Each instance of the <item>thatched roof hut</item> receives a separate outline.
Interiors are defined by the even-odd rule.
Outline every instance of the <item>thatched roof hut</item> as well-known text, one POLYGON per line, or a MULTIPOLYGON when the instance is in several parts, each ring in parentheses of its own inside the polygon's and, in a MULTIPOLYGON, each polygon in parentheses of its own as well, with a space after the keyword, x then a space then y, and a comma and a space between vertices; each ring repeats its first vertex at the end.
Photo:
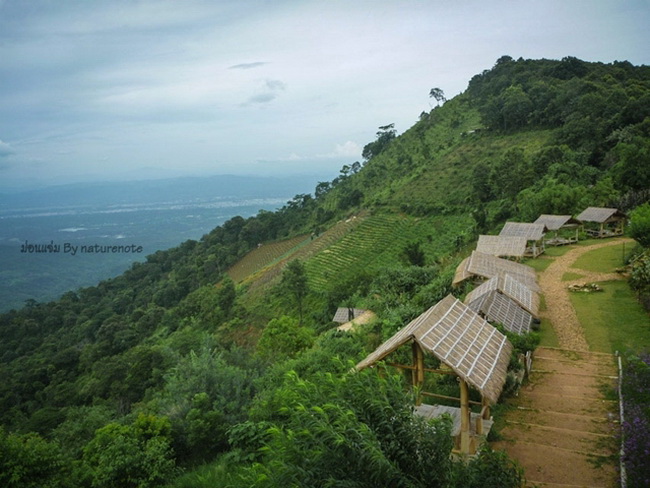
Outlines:
POLYGON ((478 239, 476 250, 482 253, 502 257, 509 257, 522 258, 525 254, 527 245, 527 241, 525 237, 500 236, 484 235, 480 235, 478 239))
POLYGON ((506 222, 498 236, 511 237, 521 237, 525 238, 527 243, 525 253, 526 256, 536 257, 544 251, 543 237, 547 230, 546 226, 542 224, 514 222, 506 222))
POLYGON ((535 223, 545 225, 548 230, 554 232, 554 236, 544 240, 544 244, 555 246, 576 243, 578 240, 578 235, 582 222, 575 218, 569 215, 560 215, 542 214, 536 219, 535 223), (568 230, 575 230, 575 235, 573 236, 566 235, 562 236, 559 233, 568 230))
POLYGON ((473 277, 477 277, 484 280, 489 279, 500 274, 509 274, 533 290, 539 292, 541 291, 536 281, 536 275, 535 271, 532 267, 495 256, 482 253, 474 250, 471 255, 463 260, 457 268, 452 282, 452 286, 457 286, 465 280, 473 277))
POLYGON ((592 225, 585 226, 585 230, 590 236, 598 238, 617 236, 623 234, 624 230, 624 226, 628 216, 616 208, 594 207, 589 207, 576 217, 576 218, 584 223, 592 225))
POLYGON ((455 297, 449 295, 408 324, 380 346, 356 366, 358 370, 368 367, 383 359, 401 346, 409 342, 417 342, 424 352, 433 355, 469 384, 474 387, 493 404, 497 402, 505 381, 508 363, 512 347, 507 338, 486 321, 455 297))
POLYGON ((616 208, 596 207, 589 207, 575 218, 586 224, 585 232, 591 236, 599 238, 604 237, 622 236, 625 229, 625 222, 628 216, 616 208))
POLYGON ((334 322, 341 323, 341 324, 349 322, 359 317, 367 311, 365 309, 361 309, 349 307, 339 307, 336 312, 332 320, 334 322))
POLYGON ((498 323, 502 324, 507 331, 519 334, 525 334, 530 332, 533 321, 532 315, 521 307, 519 304, 507 296, 495 290, 484 294, 467 303, 470 308, 490 322, 494 324, 498 323))
POLYGON ((529 312, 534 318, 539 318, 539 313, 540 299, 539 294, 520 282, 510 275, 506 274, 502 274, 492 278, 480 285, 469 293, 466 298, 467 304, 492 291, 497 291, 509 297, 525 310, 529 312))
MULTIPOLYGON (((452 434, 455 438, 457 449, 464 453, 475 453, 483 433, 484 422, 490 422, 489 405, 497 402, 505 382, 512 346, 504 335, 459 300, 449 295, 408 324, 380 346, 356 366, 357 370, 369 367, 384 359, 402 346, 411 343, 413 360, 413 365, 392 364, 399 368, 411 370, 413 386, 423 387, 425 372, 457 375, 460 380, 460 409, 448 407, 441 410, 429 405, 418 405, 419 414, 434 417, 439 410, 451 414, 459 424, 452 434), (482 410, 480 414, 471 414, 468 384, 480 391, 482 410), (431 354, 450 369, 432 370, 424 367, 424 354, 431 354)), ((420 395, 451 399, 444 396, 420 391, 420 395)))

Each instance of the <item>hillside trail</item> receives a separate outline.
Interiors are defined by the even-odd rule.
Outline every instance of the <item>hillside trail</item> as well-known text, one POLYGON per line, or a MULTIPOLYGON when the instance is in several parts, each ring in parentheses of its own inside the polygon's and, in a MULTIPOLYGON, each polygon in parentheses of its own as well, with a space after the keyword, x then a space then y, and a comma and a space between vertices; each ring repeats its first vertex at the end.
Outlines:
POLYGON ((568 286, 575 283, 596 282, 624 279, 618 273, 595 273, 571 267, 581 255, 600 248, 634 241, 620 238, 587 246, 577 247, 556 258, 538 277, 546 305, 542 316, 548 319, 558 338, 560 348, 540 347, 535 351, 532 373, 517 397, 508 400, 509 409, 504 416, 504 426, 500 432, 501 440, 492 444, 494 448, 504 450, 524 468, 528 485, 541 488, 614 487, 618 485, 618 473, 613 460, 617 451, 618 403, 607 394, 614 390, 618 374, 613 355, 589 350, 584 331, 570 302, 568 286), (581 276, 573 281, 561 281, 568 271, 581 276))
POLYGON ((595 273, 580 269, 571 268, 576 260, 584 254, 600 248, 634 242, 631 238, 619 238, 613 240, 586 246, 577 247, 558 257, 540 274, 539 282, 546 304, 545 310, 541 314, 542 318, 547 318, 555 331, 558 339, 560 348, 581 351, 588 351, 589 349, 584 332, 570 301, 568 287, 572 284, 576 284, 588 282, 598 282, 624 279, 617 273, 595 273), (582 276, 578 279, 571 281, 562 281, 563 276, 568 272, 574 272, 582 276))

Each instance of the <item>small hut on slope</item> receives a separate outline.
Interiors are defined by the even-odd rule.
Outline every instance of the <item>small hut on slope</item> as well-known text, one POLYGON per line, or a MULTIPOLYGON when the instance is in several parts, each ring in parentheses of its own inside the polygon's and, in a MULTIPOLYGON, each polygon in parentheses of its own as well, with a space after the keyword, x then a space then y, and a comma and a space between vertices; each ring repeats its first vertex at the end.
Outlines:
POLYGON ((543 238, 547 228, 542 224, 514 222, 506 222, 499 235, 505 237, 522 237, 526 239, 526 247, 524 255, 530 257, 536 257, 544 252, 544 247, 543 238))
POLYGON ((502 324, 507 331, 522 335, 530 332, 533 322, 533 316, 525 310, 516 302, 507 296, 495 290, 484 294, 467 303, 468 307, 493 324, 502 324))
POLYGON ((575 243, 578 241, 579 230, 583 222, 569 215, 560 215, 542 214, 536 219, 535 223, 545 225, 548 230, 554 232, 554 236, 544 240, 545 245, 557 246, 575 243), (575 235, 570 237, 569 231, 574 231, 575 235))
POLYGON ((539 318, 539 313, 540 299, 539 294, 529 288, 508 274, 496 276, 485 282, 470 292, 466 297, 467 304, 490 292, 495 291, 507 296, 513 300, 520 306, 535 318, 539 318))
POLYGON ((599 238, 618 236, 623 235, 627 215, 615 208, 593 207, 589 207, 580 214, 576 218, 585 224, 585 232, 592 237, 599 238))
POLYGON ((349 307, 339 307, 336 312, 332 320, 334 322, 341 324, 349 322, 363 315, 366 311, 365 309, 361 309, 349 307))
POLYGON ((499 274, 508 274, 514 277, 518 281, 524 284, 534 291, 541 292, 536 280, 536 275, 535 271, 532 267, 495 256, 482 253, 478 251, 473 251, 471 255, 462 261, 457 268, 453 279, 452 286, 457 286, 467 279, 474 278, 481 280, 487 280, 499 274))
MULTIPOLYGON (((453 374, 459 377, 460 389, 460 409, 456 408, 421 404, 419 397, 416 412, 423 416, 430 417, 448 413, 454 418, 454 435, 456 449, 463 453, 474 454, 486 433, 484 429, 490 418, 489 405, 497 402, 505 382, 512 346, 504 335, 459 300, 449 295, 408 324, 357 365, 357 370, 369 367, 384 359, 402 346, 410 342, 412 349, 412 365, 387 363, 393 366, 411 371, 412 385, 419 387, 424 386, 424 373, 453 374), (482 396, 480 414, 471 414, 468 386, 477 389, 482 396), (431 354, 450 369, 435 370, 424 368, 424 354, 431 354)), ((420 391, 420 395, 447 398, 437 394, 420 391)))
POLYGON ((482 253, 500 257, 512 257, 518 259, 524 258, 526 252, 527 242, 525 237, 502 236, 484 235, 480 235, 478 239, 476 250, 482 253))

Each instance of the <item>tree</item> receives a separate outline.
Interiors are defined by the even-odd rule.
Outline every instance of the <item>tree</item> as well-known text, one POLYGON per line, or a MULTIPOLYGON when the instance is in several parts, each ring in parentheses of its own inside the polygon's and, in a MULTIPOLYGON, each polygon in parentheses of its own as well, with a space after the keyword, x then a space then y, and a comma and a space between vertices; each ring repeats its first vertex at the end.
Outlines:
POLYGON ((286 315, 276 319, 272 319, 266 326, 258 343, 257 347, 259 355, 265 358, 279 360, 296 356, 296 354, 312 346, 314 339, 313 333, 310 329, 301 326, 296 320, 286 315))
POLYGON ((431 89, 429 95, 430 98, 434 98, 436 100, 438 107, 441 101, 443 103, 447 101, 446 100, 444 93, 442 89, 436 87, 431 89))
POLYGON ((403 247, 402 252, 403 259, 410 265, 423 267, 426 263, 426 255, 419 242, 409 242, 403 247))
POLYGON ((115 423, 109 424, 97 431, 94 438, 84 449, 83 462, 90 469, 91 484, 93 488, 112 488, 117 486, 127 488, 145 488, 159 486, 165 483, 177 473, 170 441, 171 424, 168 419, 149 415, 140 414, 132 426, 115 423))
POLYGON ((650 247, 650 203, 646 203, 636 208, 631 214, 631 217, 629 229, 630 236, 639 242, 642 246, 647 248, 650 247))
POLYGON ((307 277, 304 265, 300 260, 292 260, 283 271, 282 277, 280 285, 289 295, 296 305, 298 310, 299 318, 299 323, 302 324, 303 318, 303 302, 309 290, 307 277))
POLYGON ((389 144, 396 136, 396 132, 394 128, 394 123, 380 126, 378 132, 376 133, 377 139, 363 147, 362 156, 366 161, 379 154, 385 150, 389 144))
POLYGON ((4 428, 0 425, 0 485, 7 488, 54 488, 72 486, 72 483, 67 483, 65 479, 69 478, 68 468, 57 444, 46 441, 38 435, 33 433, 22 435, 6 433, 4 428))

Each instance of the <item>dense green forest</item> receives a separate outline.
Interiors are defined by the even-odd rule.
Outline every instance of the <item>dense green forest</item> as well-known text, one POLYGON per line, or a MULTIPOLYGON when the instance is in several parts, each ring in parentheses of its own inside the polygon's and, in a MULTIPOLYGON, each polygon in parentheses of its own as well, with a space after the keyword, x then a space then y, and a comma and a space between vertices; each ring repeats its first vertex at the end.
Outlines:
MULTIPOLYGON (((643 204, 650 200, 650 67, 621 62, 592 64, 572 57, 557 60, 516 60, 504 55, 492 68, 472 77, 465 92, 447 101, 439 88, 430 92, 440 103, 399 136, 392 123, 378 127, 377 138, 365 145, 362 161, 343 166, 337 179, 317 184, 313 194, 298 194, 277 212, 262 211, 250 218, 235 217, 199 239, 152 255, 117 278, 68 293, 51 303, 31 303, 0 316, 0 480, 4 486, 98 487, 199 486, 367 486, 426 487, 519 486, 521 475, 502 454, 486 451, 467 465, 450 461, 449 423, 412 421, 410 397, 400 376, 380 376, 371 370, 348 375, 351 366, 414 317, 451 292, 452 271, 480 234, 496 230, 507 218, 530 222, 542 213, 576 214, 588 206, 613 206, 639 214, 638 235, 647 235, 650 215, 643 204), (226 272, 249 252, 291 237, 299 244, 263 264, 277 270, 234 280, 226 272), (361 332, 338 332, 331 321, 335 308, 342 305, 373 309, 379 319, 361 332)), ((650 258, 639 258, 633 284, 642 298, 650 293, 650 258)), ((451 387, 441 379, 440 392, 451 387)))

